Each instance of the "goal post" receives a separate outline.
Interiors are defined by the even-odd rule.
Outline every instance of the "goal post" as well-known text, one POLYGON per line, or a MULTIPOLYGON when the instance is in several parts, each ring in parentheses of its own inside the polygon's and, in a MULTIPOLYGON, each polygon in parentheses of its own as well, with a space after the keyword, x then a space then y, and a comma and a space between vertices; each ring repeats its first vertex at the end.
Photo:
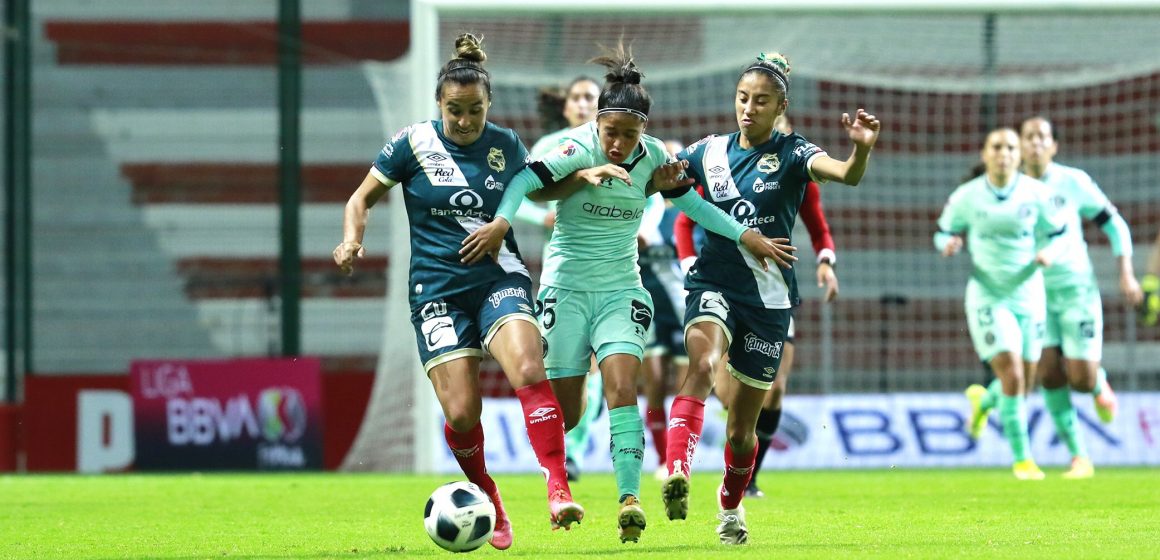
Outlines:
MULTIPOLYGON (((783 51, 792 63, 789 115, 796 131, 842 158, 851 147, 837 119, 861 106, 881 117, 884 128, 865 179, 857 190, 825 185, 822 195, 838 249, 842 295, 835 305, 820 304, 804 227, 794 233, 804 265, 798 272, 804 303, 796 313, 799 341, 792 394, 954 392, 982 377, 967 334, 962 299, 970 259, 941 259, 930 246, 935 220, 945 200, 978 157, 983 132, 997 125, 1017 126, 1026 117, 1041 113, 1054 121, 1060 146, 1058 161, 1088 171, 1125 216, 1133 232, 1139 272, 1160 222, 1160 41, 1160 2, 1149 0, 917 0, 773 2, 766 0, 590 0, 579 3, 538 0, 411 0, 411 48, 405 61, 365 65, 388 136, 407 124, 438 116, 433 94, 438 70, 451 54, 455 36, 462 32, 482 33, 494 90, 489 120, 516 130, 529 146, 546 132, 536 115, 536 91, 566 84, 578 74, 600 78, 603 69, 585 62, 622 37, 632 48, 654 102, 647 133, 690 143, 706 135, 737 130, 731 100, 738 72, 760 51, 783 51)), ((406 224, 395 188, 391 195, 392 256, 383 354, 363 430, 345 466, 429 472, 443 455, 434 395, 419 366, 406 311, 406 224), (409 425, 393 426, 383 418, 407 409, 409 425)), ((1102 233, 1092 227, 1086 236, 1104 299, 1105 363, 1114 384, 1130 389, 1160 389, 1160 336, 1135 330, 1131 311, 1120 304, 1114 258, 1102 233)), ((541 249, 520 243, 523 255, 537 260, 541 249)))

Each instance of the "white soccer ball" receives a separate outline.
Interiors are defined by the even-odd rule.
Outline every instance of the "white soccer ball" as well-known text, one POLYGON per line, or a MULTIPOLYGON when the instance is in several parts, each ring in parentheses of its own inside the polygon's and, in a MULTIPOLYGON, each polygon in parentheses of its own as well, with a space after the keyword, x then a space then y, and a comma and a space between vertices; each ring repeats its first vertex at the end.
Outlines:
POLYGON ((476 485, 469 482, 457 481, 440 486, 431 495, 426 505, 424 515, 424 525, 431 539, 442 548, 454 552, 466 552, 474 550, 488 542, 493 533, 496 516, 495 508, 488 495, 476 485))

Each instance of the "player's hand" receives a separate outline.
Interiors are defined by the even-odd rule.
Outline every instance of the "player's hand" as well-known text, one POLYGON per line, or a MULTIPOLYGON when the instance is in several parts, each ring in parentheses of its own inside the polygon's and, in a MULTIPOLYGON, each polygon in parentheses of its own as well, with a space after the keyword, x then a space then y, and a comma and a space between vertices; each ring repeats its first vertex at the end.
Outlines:
POLYGON ((600 166, 586 169, 576 172, 576 177, 594 186, 601 186, 609 179, 619 179, 630 185, 632 184, 631 178, 628 172, 623 168, 614 164, 607 164, 600 166))
POLYGON ((1035 261, 1036 264, 1044 268, 1048 268, 1052 265, 1053 261, 1047 250, 1041 250, 1036 254, 1035 261))
POLYGON ((857 146, 865 148, 871 148, 875 143, 877 139, 881 128, 881 124, 875 115, 867 113, 864 109, 859 108, 852 119, 848 113, 842 113, 841 123, 846 130, 849 137, 857 146))
POLYGON ((828 263, 824 262, 818 265, 816 273, 817 275, 817 284, 819 288, 824 287, 824 302, 829 303, 836 299, 839 293, 839 285, 837 277, 832 265, 828 263))
POLYGON ((952 235, 947 243, 944 247, 941 253, 943 257, 949 257, 958 253, 963 248, 963 237, 956 235, 952 235))
POLYGON ((655 169, 652 175, 651 185, 655 191, 666 191, 681 187, 690 186, 694 184, 695 180, 685 175, 685 170, 688 166, 688 162, 684 160, 678 160, 660 166, 655 169))
POLYGON ((741 236, 740 243, 756 258, 766 272, 769 268, 766 259, 772 259, 780 268, 791 269, 792 263, 798 259, 791 254, 796 251, 796 247, 789 245, 789 238, 768 238, 753 229, 749 229, 741 236))
POLYGON ((487 256, 491 256, 493 260, 498 260, 498 255, 505 237, 510 228, 510 224, 504 218, 497 218, 468 235, 462 243, 462 247, 459 252, 463 264, 475 264, 487 256))
POLYGON ((344 241, 337 246, 332 253, 335 263, 339 266, 341 271, 348 276, 352 274, 354 268, 353 264, 356 257, 360 259, 365 257, 365 250, 360 242, 350 241, 344 241))
POLYGON ((549 230, 553 229, 556 221, 556 212, 553 210, 549 210, 545 215, 543 221, 543 225, 545 229, 549 230))
POLYGON ((1126 301, 1133 307, 1138 307, 1143 301, 1144 295, 1142 290, 1140 284, 1132 274, 1123 275, 1123 273, 1120 278, 1120 290, 1126 301))

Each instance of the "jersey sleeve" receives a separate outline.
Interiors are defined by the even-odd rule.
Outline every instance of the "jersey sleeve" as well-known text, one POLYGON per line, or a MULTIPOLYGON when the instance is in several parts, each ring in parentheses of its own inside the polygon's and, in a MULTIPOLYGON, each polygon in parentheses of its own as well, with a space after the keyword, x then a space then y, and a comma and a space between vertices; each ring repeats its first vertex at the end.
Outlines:
POLYGON ((556 149, 552 150, 537 161, 532 162, 529 166, 539 179, 543 186, 553 185, 576 171, 593 167, 593 156, 589 147, 572 138, 564 138, 556 149))
POLYGON ((820 193, 820 189, 816 182, 810 181, 807 185, 805 195, 799 213, 809 232, 818 262, 828 257, 832 265, 836 262, 835 248, 828 223, 824 214, 820 193))
POLYGON ((409 126, 397 132, 384 146, 372 164, 370 171, 381 183, 386 184, 390 182, 399 183, 405 182, 411 179, 416 170, 411 164, 414 160, 409 139, 411 127, 409 126))
POLYGON ((795 133, 791 137, 794 143, 789 164, 800 171, 803 177, 808 177, 808 180, 819 183, 825 183, 826 179, 816 176, 812 170, 812 164, 815 159, 819 157, 828 155, 825 150, 801 136, 795 133))
POLYGON ((1075 202, 1081 216, 1086 219, 1093 220, 1102 212, 1112 206, 1107 197, 1090 176, 1082 172, 1077 172, 1075 177, 1076 193, 1076 198, 1075 202))
POLYGON ((952 236, 962 236, 969 227, 963 217, 965 213, 965 193, 960 187, 948 200, 937 221, 937 230, 934 236, 934 245, 937 250, 942 251, 952 236))

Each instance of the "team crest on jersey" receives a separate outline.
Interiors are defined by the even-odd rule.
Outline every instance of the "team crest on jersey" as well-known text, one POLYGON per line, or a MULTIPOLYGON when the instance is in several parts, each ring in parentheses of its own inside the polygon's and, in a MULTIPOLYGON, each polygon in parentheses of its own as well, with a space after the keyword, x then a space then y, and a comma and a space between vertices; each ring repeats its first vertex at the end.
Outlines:
POLYGON ((566 143, 562 143, 558 148, 559 152, 565 157, 569 157, 575 155, 577 152, 577 148, 574 142, 568 142, 566 143))
POLYGON ((500 148, 491 147, 487 157, 488 166, 497 172, 503 172, 507 166, 503 152, 500 148))
POLYGON ((772 173, 778 171, 780 168, 781 163, 778 154, 765 154, 760 159, 757 165, 758 170, 764 173, 772 173))

